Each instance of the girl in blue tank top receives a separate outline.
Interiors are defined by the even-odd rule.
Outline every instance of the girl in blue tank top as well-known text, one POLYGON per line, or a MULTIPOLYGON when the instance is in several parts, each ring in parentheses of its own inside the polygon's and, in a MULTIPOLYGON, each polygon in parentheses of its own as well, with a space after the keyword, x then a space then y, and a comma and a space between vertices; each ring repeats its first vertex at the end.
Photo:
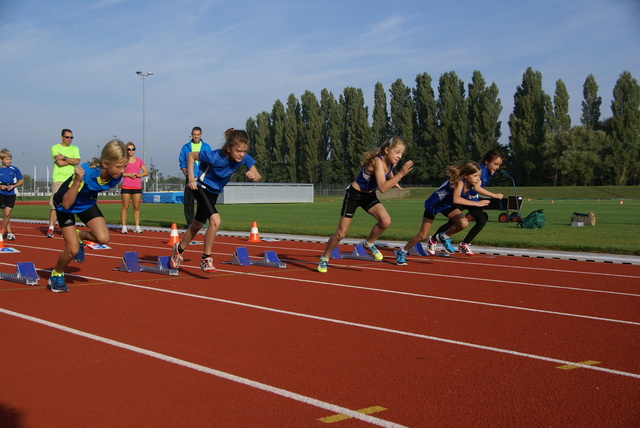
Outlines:
POLYGON ((425 208, 419 232, 408 241, 403 248, 396 250, 396 265, 406 265, 406 256, 408 251, 425 239, 429 238, 427 251, 431 255, 435 254, 435 250, 438 240, 443 243, 446 252, 451 253, 456 252, 451 244, 449 236, 468 227, 468 222, 458 205, 467 206, 482 207, 488 205, 489 200, 474 200, 476 192, 483 193, 480 186, 481 168, 476 162, 464 162, 456 165, 447 167, 448 180, 425 201, 425 208), (437 236, 429 236, 430 228, 437 213, 441 213, 448 217, 454 224, 446 234, 442 233, 437 236))
POLYGON ((399 136, 391 136, 377 149, 368 152, 363 155, 361 171, 345 192, 338 229, 329 239, 320 260, 317 270, 322 273, 327 273, 329 257, 332 251, 347 234, 353 215, 359 206, 376 219, 376 223, 362 244, 372 255, 376 261, 383 260, 383 255, 373 244, 389 226, 392 220, 384 207, 377 198, 376 189, 383 193, 397 185, 400 179, 410 172, 413 167, 413 161, 407 161, 395 176, 392 171, 401 159, 405 150, 405 143, 399 136))

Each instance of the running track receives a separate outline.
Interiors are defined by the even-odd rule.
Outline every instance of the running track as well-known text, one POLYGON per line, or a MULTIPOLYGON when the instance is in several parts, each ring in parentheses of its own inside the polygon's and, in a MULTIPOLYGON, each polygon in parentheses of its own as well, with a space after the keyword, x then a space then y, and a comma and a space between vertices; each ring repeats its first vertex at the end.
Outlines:
POLYGON ((71 293, 53 294, 44 287, 62 246, 62 238, 46 239, 39 225, 13 223, 18 240, 4 243, 21 253, 0 253, 0 272, 13 273, 16 262, 33 261, 41 278, 39 287, 0 280, 0 427, 251 427, 476 426, 632 427, 640 424, 640 266, 498 256, 409 258, 409 266, 395 266, 391 250, 384 249, 385 261, 333 260, 327 275, 314 271, 323 244, 289 241, 248 243, 245 238, 219 237, 213 251, 218 273, 206 275, 197 267, 202 245, 190 245, 178 277, 146 273, 118 272, 123 252, 137 250, 141 260, 157 260, 157 256, 169 255, 168 232, 146 232, 141 235, 112 233, 111 250, 88 250, 85 264, 72 263, 66 277, 71 293), (243 245, 255 261, 267 250, 275 250, 287 268, 230 265, 232 252, 243 245))

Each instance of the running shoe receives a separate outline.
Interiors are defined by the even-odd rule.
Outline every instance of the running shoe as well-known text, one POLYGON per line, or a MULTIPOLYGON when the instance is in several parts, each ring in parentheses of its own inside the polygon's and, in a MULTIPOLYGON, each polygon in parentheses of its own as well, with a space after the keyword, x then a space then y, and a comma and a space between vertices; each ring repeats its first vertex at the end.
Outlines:
POLYGON ((141 230, 140 226, 136 226, 133 231, 133 233, 139 234, 142 233, 142 228, 141 230))
POLYGON ((319 263, 317 268, 318 272, 322 273, 326 273, 328 269, 328 266, 329 258, 323 257, 321 255, 319 263))
POLYGON ((122 226, 121 233, 123 234, 127 234, 128 232, 127 226, 125 225, 126 226, 122 226))
POLYGON ((434 255, 436 251, 437 247, 437 241, 436 237, 432 235, 428 237, 427 243, 428 243, 427 249, 427 253, 430 255, 434 255))
POLYGON ((376 261, 380 261, 383 260, 383 256, 381 252, 376 248, 375 244, 369 244, 365 239, 362 244, 366 250, 368 250, 376 261))
POLYGON ((52 292, 56 293, 67 292, 69 291, 68 287, 66 286, 64 276, 53 276, 49 278, 47 288, 49 288, 52 292))
POLYGON ((440 233, 437 238, 443 245, 444 251, 450 254, 457 252, 451 243, 451 239, 449 238, 444 238, 442 233, 440 233))
POLYGON ((463 242, 461 242, 458 247, 458 251, 468 256, 473 256, 474 254, 471 248, 471 245, 463 242))
POLYGON ((399 265, 407 265, 406 259, 407 251, 406 251, 401 248, 397 250, 395 250, 396 260, 396 264, 399 265))
POLYGON ((180 254, 179 249, 180 243, 178 242, 173 245, 172 250, 172 255, 170 261, 170 267, 173 269, 178 269, 180 265, 180 263, 184 260, 182 255, 180 254))
POLYGON ((12 241, 16 239, 14 234, 9 232, 8 234, 7 232, 7 239, 8 241, 12 241))
POLYGON ((213 260, 211 257, 207 257, 203 259, 201 259, 200 264, 201 269, 205 272, 213 272, 217 271, 213 264, 213 260))
POLYGON ((54 238, 54 231, 53 227, 50 227, 48 230, 48 231, 46 235, 47 238, 54 238))

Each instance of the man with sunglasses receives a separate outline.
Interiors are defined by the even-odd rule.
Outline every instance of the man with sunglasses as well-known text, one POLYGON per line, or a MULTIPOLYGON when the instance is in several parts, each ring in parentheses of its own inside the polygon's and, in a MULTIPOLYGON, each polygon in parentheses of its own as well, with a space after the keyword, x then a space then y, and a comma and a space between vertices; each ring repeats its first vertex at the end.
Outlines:
POLYGON ((74 173, 75 167, 80 164, 80 152, 77 146, 72 145, 73 139, 73 132, 69 129, 63 129, 61 132, 61 143, 51 146, 51 154, 53 161, 52 183, 50 205, 49 227, 46 237, 50 238, 54 238, 54 225, 56 221, 56 213, 55 206, 53 202, 53 196, 65 181, 74 173))

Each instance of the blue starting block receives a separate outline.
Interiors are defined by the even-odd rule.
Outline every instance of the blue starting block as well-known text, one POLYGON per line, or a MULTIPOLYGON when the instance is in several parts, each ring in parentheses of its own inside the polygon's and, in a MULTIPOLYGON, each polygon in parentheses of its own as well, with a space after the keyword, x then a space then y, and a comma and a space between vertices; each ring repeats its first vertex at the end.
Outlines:
POLYGON ((4 273, 0 272, 0 279, 9 281, 16 282, 28 285, 39 285, 39 278, 36 271, 35 266, 33 262, 20 262, 16 264, 16 270, 14 274, 4 273))
POLYGON ((367 252, 363 245, 358 244, 354 246, 354 251, 350 253, 346 252, 340 252, 338 247, 335 247, 330 254, 330 258, 335 259, 346 259, 369 260, 375 260, 372 255, 367 252))
MULTIPOLYGON (((427 256, 431 257, 424 249, 424 248, 421 243, 417 243, 414 247, 409 250, 408 253, 410 255, 423 256, 427 256)), ((450 257, 450 254, 446 252, 442 251, 436 251, 434 255, 432 256, 446 257, 450 257)))
POLYGON ((275 251, 265 251, 264 255, 262 260, 250 260, 248 253, 247 247, 237 247, 232 257, 231 264, 243 266, 248 266, 252 265, 257 266, 263 266, 281 268, 286 268, 286 263, 281 262, 278 256, 275 251))
POLYGON ((125 252, 121 261, 120 271, 132 273, 144 272, 148 272, 175 276, 179 275, 178 269, 172 269, 169 264, 170 258, 169 256, 159 256, 155 266, 146 266, 141 264, 139 260, 138 254, 137 251, 125 252))

